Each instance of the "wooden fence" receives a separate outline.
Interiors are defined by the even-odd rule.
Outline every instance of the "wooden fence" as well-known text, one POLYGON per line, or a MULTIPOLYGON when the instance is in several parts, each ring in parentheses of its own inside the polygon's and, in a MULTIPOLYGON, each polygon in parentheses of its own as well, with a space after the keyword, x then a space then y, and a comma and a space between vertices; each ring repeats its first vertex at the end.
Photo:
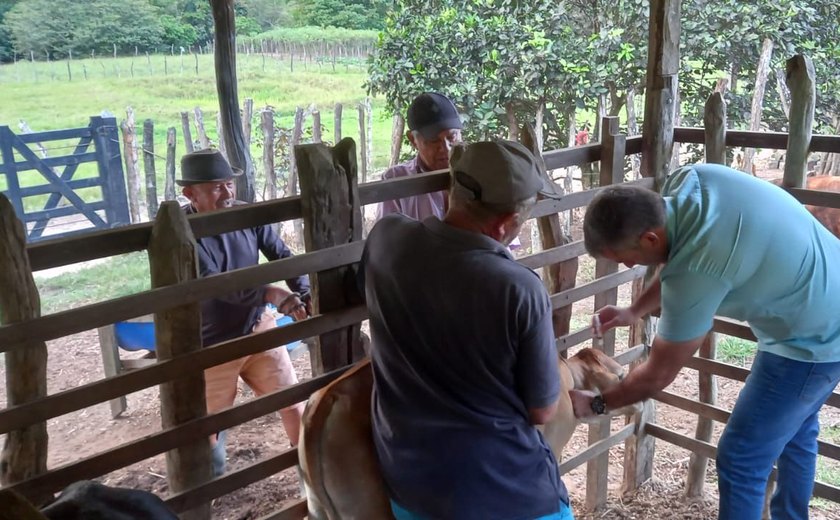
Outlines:
MULTIPOLYGON (((155 434, 55 469, 31 468, 34 475, 9 485, 29 497, 58 490, 76 480, 96 477, 169 450, 180 449, 226 429, 300 401, 344 371, 325 350, 329 333, 355 327, 368 316, 364 306, 348 303, 329 310, 318 308, 313 318, 278 329, 160 360, 152 366, 50 395, 33 395, 12 403, 0 413, 0 433, 23 431, 47 420, 213 366, 304 337, 321 336, 322 342, 313 355, 322 359, 313 379, 215 414, 172 425, 155 434)), ((166 248, 152 247, 154 236, 180 233, 185 222, 196 238, 240 228, 303 217, 310 220, 326 207, 357 214, 361 205, 445 189, 450 179, 445 171, 356 186, 355 150, 347 179, 325 179, 326 168, 307 165, 300 173, 312 182, 302 183, 303 194, 179 220, 170 209, 155 221, 73 238, 49 241, 25 246, 8 231, 1 236, 7 250, 16 251, 29 262, 19 262, 7 290, 25 292, 32 271, 149 248, 153 263, 165 259, 166 248), (337 181, 350 190, 350 209, 337 204, 309 204, 313 200, 323 200, 337 181)), ((44 378, 44 360, 25 356, 44 347, 43 342, 145 314, 155 314, 158 321, 165 312, 237 290, 309 273, 320 276, 359 261, 364 242, 355 238, 320 250, 312 225, 306 225, 308 252, 291 258, 206 278, 159 286, 147 291, 38 318, 36 311, 0 326, 0 349, 23 370, 6 372, 12 388, 30 373, 44 378)), ((715 456, 713 444, 668 430, 652 421, 652 402, 642 412, 617 432, 610 435, 607 420, 590 428, 590 446, 561 462, 562 474, 587 462, 587 509, 604 505, 607 497, 608 450, 625 442, 624 490, 632 490, 651 475, 653 438, 679 445, 705 457, 715 456)), ((173 493, 165 499, 178 512, 201 509, 211 500, 296 464, 297 452, 288 449, 278 455, 260 460, 238 471, 195 485, 182 487, 169 483, 173 493)), ((621 181, 625 156, 641 152, 642 137, 625 138, 617 133, 617 120, 606 119, 604 142, 544 153, 543 159, 549 170, 599 161, 602 185, 621 181)), ((566 309, 573 303, 594 296, 596 306, 613 301, 618 287, 631 282, 637 291, 645 271, 638 269, 619 270, 615 264, 599 261, 595 281, 553 292, 550 299, 556 312, 566 309)), ((584 253, 583 242, 563 240, 519 261, 532 269, 575 261, 584 253)), ((569 194, 561 200, 541 200, 531 216, 545 225, 560 213, 587 205, 600 188, 569 194)), ((725 420, 727 412, 710 404, 697 402, 662 392, 657 399, 712 420, 725 420)), ((698 356, 688 366, 709 374, 743 380, 749 371, 698 356)), ((622 364, 639 362, 646 354, 640 329, 632 330, 628 348, 615 357, 622 364)), ((779 138, 729 131, 723 143, 768 146, 779 138)), ((801 200, 840 208, 840 196, 796 189, 791 192, 801 200)), ((561 352, 593 338, 587 326, 556 338, 561 352)), ((265 519, 303 518, 306 513, 305 500, 294 500, 265 519)), ((750 337, 745 325, 717 319, 714 330, 742 337, 750 337)), ((810 139, 811 150, 840 152, 840 137, 810 139)), ((840 490, 818 482, 814 494, 840 502, 840 490)), ((840 447, 822 442, 820 453, 839 459, 840 447)), ((611 356, 616 351, 613 334, 606 336, 601 346, 611 356)), ((676 130, 677 140, 697 139, 698 130, 676 130)), ((346 220, 347 215, 320 215, 319 223, 346 220)), ((831 396, 828 406, 840 406, 840 395, 831 396)), ((643 178, 637 184, 653 188, 652 178, 643 178)), ((321 153, 331 153, 322 145, 315 145, 321 153)), ((336 291, 324 283, 319 291, 336 291)), ((0 301, 4 305, 13 305, 14 298, 0 301)), ((14 220, 4 213, 0 221, 14 220)), ((315 295, 318 303, 327 293, 315 295)))

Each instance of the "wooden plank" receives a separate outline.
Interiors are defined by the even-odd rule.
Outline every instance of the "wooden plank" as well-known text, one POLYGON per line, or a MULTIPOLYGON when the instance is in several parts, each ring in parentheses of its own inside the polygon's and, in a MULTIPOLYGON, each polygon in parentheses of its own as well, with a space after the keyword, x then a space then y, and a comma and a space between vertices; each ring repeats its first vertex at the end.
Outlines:
MULTIPOLYGON (((46 221, 64 216, 77 215, 81 214, 77 207, 71 206, 62 207, 46 210, 35 211, 24 214, 23 222, 35 222, 46 221)), ((85 203, 89 211, 99 211, 107 208, 107 204, 104 200, 99 202, 85 203)), ((31 235, 30 239, 36 237, 31 235)), ((90 223, 91 228, 94 224, 90 223)))
POLYGON ((544 250, 537 253, 520 258, 516 261, 531 269, 536 269, 550 264, 562 262, 586 254, 585 246, 583 240, 579 240, 574 242, 544 250))
POLYGON ((783 185, 788 187, 805 188, 807 173, 807 161, 812 133, 816 98, 815 85, 815 71, 811 59, 799 53, 786 61, 786 81, 791 97, 789 116, 789 135, 783 177, 783 185))
POLYGON ((642 149, 642 135, 634 135, 632 136, 628 136, 626 139, 625 153, 629 156, 641 153, 642 149))
MULTIPOLYGON (((551 295, 552 308, 556 308, 582 300, 592 296, 596 296, 608 291, 613 292, 619 286, 644 276, 646 271, 645 266, 636 266, 636 267, 604 275, 592 281, 580 286, 551 295)), ((612 352, 604 351, 612 356, 612 352)), ((596 277, 600 273, 596 273, 596 277)))
MULTIPOLYGON (((744 147, 782 149, 787 149, 788 134, 776 132, 756 132, 729 130, 726 135, 726 145, 733 147, 744 147)), ((817 152, 840 153, 840 136, 826 135, 812 135, 809 151, 817 152)), ((675 141, 683 143, 689 143, 704 144, 704 130, 700 128, 682 128, 675 128, 675 141)))
POLYGON ((298 402, 304 401, 314 392, 330 383, 347 370, 342 369, 254 399, 212 415, 207 416, 139 439, 91 456, 71 464, 54 469, 49 472, 11 486, 10 487, 26 496, 34 490, 51 493, 62 489, 71 483, 81 480, 94 478, 125 467, 182 445, 193 440, 207 437, 213 433, 239 425, 256 418, 269 414, 298 402))
POLYGON ((658 425, 651 423, 647 423, 644 427, 646 433, 651 436, 708 458, 715 458, 716 454, 716 447, 708 443, 694 439, 658 425))
MULTIPOLYGON (((81 152, 74 151, 73 155, 67 155, 39 158, 39 162, 49 168, 55 168, 63 166, 76 165, 87 162, 91 162, 95 161, 97 156, 95 152, 84 152, 90 141, 82 141, 77 146, 77 150, 84 145, 81 152)), ((17 171, 31 170, 36 168, 36 164, 28 160, 21 160, 14 163, 16 167, 17 171)), ((0 165, 0 173, 5 173, 5 165, 0 165)))
POLYGON ((609 449, 625 441, 634 435, 635 431, 635 424, 628 424, 615 433, 595 443, 588 446, 587 448, 559 464, 559 472, 561 476, 571 471, 582 464, 590 461, 602 455, 607 453, 609 449))
POLYGON ((834 208, 840 209, 840 193, 832 192, 827 192, 796 188, 788 188, 788 191, 803 204, 834 208))
POLYGON ((601 160, 601 143, 590 144, 546 152, 542 155, 547 170, 550 170, 572 166, 578 166, 601 160))
MULTIPOLYGON (((363 227, 358 195, 356 155, 355 144, 351 139, 344 139, 334 147, 319 143, 295 146, 294 151, 299 173, 306 247, 307 251, 321 250, 340 245, 361 244, 363 227)), ((364 301, 357 288, 355 270, 352 266, 338 266, 334 269, 318 271, 311 276, 314 313, 323 313, 341 309, 364 301)), ((362 359, 364 355, 359 325, 355 324, 346 328, 332 331, 320 335, 315 348, 310 348, 311 362, 313 374, 321 374, 362 359)))
POLYGON ((628 365, 642 358, 646 353, 647 345, 638 345, 613 357, 614 361, 621 365, 628 365))
POLYGON ((556 343, 556 347, 559 353, 562 353, 570 348, 593 338, 591 327, 587 327, 557 338, 556 343))
POLYGON ((285 506, 277 512, 271 513, 260 518, 259 520, 296 520, 305 518, 308 512, 306 501, 305 499, 298 499, 285 506))
MULTIPOLYGON (((196 279, 199 271, 196 242, 187 223, 186 216, 176 201, 166 201, 161 207, 155 221, 148 249, 152 287, 175 286, 183 282, 196 279)), ((155 313, 155 342, 158 361, 164 361, 188 354, 198 352, 202 349, 200 304, 195 302, 155 313)), ((177 426, 206 415, 204 373, 198 369, 183 373, 179 378, 160 385, 160 402, 161 424, 164 429, 177 426)), ((213 474, 212 469, 210 441, 207 436, 183 445, 166 453, 167 481, 170 489, 176 493, 210 481, 213 474)), ((209 501, 196 503, 180 516, 184 520, 202 520, 208 518, 211 513, 209 501)))
POLYGON ((358 262, 363 248, 362 241, 270 262, 245 269, 235 270, 169 287, 164 287, 52 314, 23 322, 0 327, 0 352, 5 352, 26 341, 36 341, 53 339, 102 326, 139 315, 152 313, 195 302, 236 291, 246 287, 253 287, 296 277, 309 272, 317 272, 358 262))
POLYGON ((359 148, 360 157, 359 162, 361 174, 361 182, 363 183, 367 182, 368 177, 369 161, 367 154, 367 144, 369 139, 368 134, 369 129, 366 129, 366 105, 363 103, 359 103, 358 108, 359 148))
MULTIPOLYGON (((39 195, 55 193, 57 192, 57 188, 51 184, 46 184, 42 185, 24 187, 20 188, 19 193, 21 197, 25 197, 39 195)), ((89 177, 91 178, 78 179, 66 181, 64 185, 73 190, 98 186, 102 185, 102 180, 97 177, 89 177)))
POLYGON ((85 138, 89 139, 93 137, 90 127, 75 128, 36 132, 25 134, 20 134, 21 142, 28 144, 51 141, 85 138))
MULTIPOLYGON (((40 315, 40 298, 25 251, 26 236, 23 224, 16 218, 14 208, 4 195, 0 193, 0 288, 0 323, 7 324, 31 319, 40 315)), ((9 430, 0 454, 0 485, 7 486, 47 471, 48 438, 46 421, 29 421, 25 426, 9 430)), ((44 341, 30 340, 25 349, 7 353, 5 359, 7 406, 13 407, 36 402, 47 394, 47 349, 44 341)), ((25 497, 35 504, 43 503, 50 496, 43 490, 33 490, 25 497)))
POLYGON ((12 144, 14 135, 8 126, 0 126, 0 152, 2 155, 2 162, 5 168, 6 180, 6 193, 17 215, 24 215, 25 211, 20 194, 20 188, 17 170, 15 164, 15 158, 12 144))
POLYGON ((713 323, 713 330, 719 333, 744 339, 755 342, 757 339, 748 325, 744 322, 742 322, 728 318, 716 317, 713 323))
POLYGON ((284 450, 280 453, 248 465, 243 468, 228 473, 205 484, 200 485, 169 496, 165 501, 170 508, 179 513, 232 492, 269 477, 295 465, 298 461, 297 449, 293 447, 284 450))
POLYGON ((35 403, 29 403, 0 410, 0 434, 17 429, 39 420, 52 418, 68 413, 180 377, 183 373, 204 369, 297 340, 362 321, 367 318, 366 306, 358 306, 319 316, 259 334, 249 335, 166 361, 161 361, 149 367, 126 373, 112 379, 100 380, 48 396, 35 403))

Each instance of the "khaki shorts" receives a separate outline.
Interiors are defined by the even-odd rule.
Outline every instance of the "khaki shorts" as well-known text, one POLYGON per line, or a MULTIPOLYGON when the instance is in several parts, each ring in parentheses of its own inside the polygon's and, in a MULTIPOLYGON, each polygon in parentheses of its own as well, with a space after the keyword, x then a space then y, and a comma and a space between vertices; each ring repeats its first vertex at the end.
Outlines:
MULTIPOLYGON (((285 346, 248 356, 205 370, 206 399, 208 413, 213 413, 233 405, 236 395, 239 376, 258 396, 276 391, 299 382, 285 346)), ((253 333, 262 332, 277 327, 273 315, 265 311, 253 328, 253 333)))

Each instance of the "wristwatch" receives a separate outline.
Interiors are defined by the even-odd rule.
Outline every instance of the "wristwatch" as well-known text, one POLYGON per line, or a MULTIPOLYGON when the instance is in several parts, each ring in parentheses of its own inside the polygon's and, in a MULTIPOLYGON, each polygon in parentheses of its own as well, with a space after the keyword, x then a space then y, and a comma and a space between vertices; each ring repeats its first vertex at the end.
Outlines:
POLYGON ((591 402, 591 408, 593 412, 597 415, 602 415, 606 413, 606 404, 603 396, 599 394, 599 395, 594 396, 591 402))

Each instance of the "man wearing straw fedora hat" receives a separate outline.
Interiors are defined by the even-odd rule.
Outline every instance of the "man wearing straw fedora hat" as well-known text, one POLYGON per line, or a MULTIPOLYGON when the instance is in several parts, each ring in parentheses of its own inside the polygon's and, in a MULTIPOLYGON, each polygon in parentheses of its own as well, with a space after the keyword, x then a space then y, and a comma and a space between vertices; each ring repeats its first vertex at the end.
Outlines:
MULTIPOLYGON (((279 311, 296 319, 306 318, 309 284, 307 275, 285 281, 294 293, 272 284, 246 289, 201 302, 203 346, 207 346, 276 327, 275 319, 266 309, 267 304, 274 304, 279 311)), ((287 349, 281 347, 248 356, 205 370, 207 413, 213 413, 233 405, 240 376, 258 397, 298 382, 287 349)), ((205 277, 258 264, 260 251, 271 261, 293 255, 269 224, 197 239, 200 276, 205 277)), ((191 201, 184 209, 187 214, 201 213, 220 210, 244 203, 235 200, 235 178, 243 172, 232 167, 218 150, 206 149, 187 154, 181 159, 181 178, 175 181, 183 188, 183 195, 191 201)), ((303 406, 303 402, 279 411, 291 445, 297 445, 303 406)), ((212 440, 214 446, 213 458, 214 474, 221 475, 225 467, 224 431, 212 440)))

